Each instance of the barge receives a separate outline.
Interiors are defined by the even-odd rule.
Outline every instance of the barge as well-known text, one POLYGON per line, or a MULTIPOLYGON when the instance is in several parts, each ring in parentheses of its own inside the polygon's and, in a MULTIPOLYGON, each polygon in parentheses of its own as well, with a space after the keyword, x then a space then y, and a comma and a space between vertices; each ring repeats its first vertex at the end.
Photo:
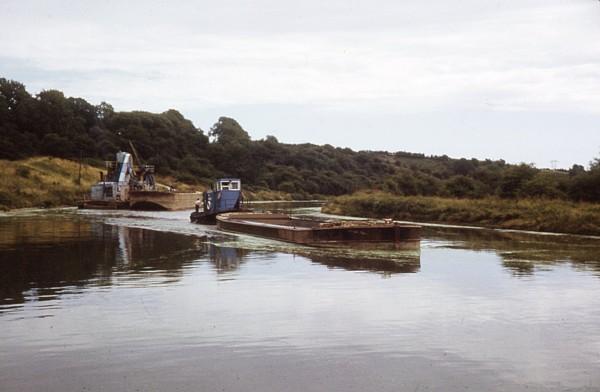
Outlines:
POLYGON ((402 224, 390 221, 322 221, 294 218, 287 214, 267 213, 250 213, 237 212, 216 215, 216 225, 221 230, 258 236, 304 245, 320 247, 347 247, 395 249, 414 249, 419 248, 421 227, 417 225, 402 224))
POLYGON ((80 208, 91 209, 126 209, 149 210, 179 210, 191 208, 200 194, 192 193, 176 192, 170 187, 156 183, 154 175, 154 166, 140 163, 134 165, 134 160, 131 154, 126 152, 117 152, 115 161, 106 161, 106 175, 101 171, 100 176, 100 181, 91 187, 90 194, 83 198, 78 204, 80 208))

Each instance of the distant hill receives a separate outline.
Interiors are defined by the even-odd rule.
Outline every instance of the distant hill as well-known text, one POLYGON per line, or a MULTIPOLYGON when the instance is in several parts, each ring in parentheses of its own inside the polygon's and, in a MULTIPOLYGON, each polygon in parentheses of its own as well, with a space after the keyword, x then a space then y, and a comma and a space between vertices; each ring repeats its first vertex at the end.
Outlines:
POLYGON ((0 77, 0 159, 13 160, 45 155, 75 160, 81 157, 90 163, 113 159, 116 151, 129 149, 128 142, 132 141, 145 163, 154 164, 160 174, 174 176, 180 181, 193 184, 206 183, 221 175, 239 176, 250 188, 276 190, 292 194, 300 199, 318 195, 342 195, 365 189, 378 189, 400 195, 429 195, 468 198, 495 196, 503 198, 536 197, 594 201, 600 201, 600 166, 597 158, 588 170, 576 164, 569 170, 554 171, 535 168, 526 164, 512 165, 500 160, 453 159, 446 156, 432 156, 403 152, 357 151, 325 145, 280 143, 273 135, 260 140, 251 140, 247 132, 233 118, 221 117, 206 134, 174 109, 158 114, 139 111, 115 112, 112 106, 104 102, 94 105, 80 98, 65 97, 61 91, 48 90, 32 96, 21 83, 0 77))

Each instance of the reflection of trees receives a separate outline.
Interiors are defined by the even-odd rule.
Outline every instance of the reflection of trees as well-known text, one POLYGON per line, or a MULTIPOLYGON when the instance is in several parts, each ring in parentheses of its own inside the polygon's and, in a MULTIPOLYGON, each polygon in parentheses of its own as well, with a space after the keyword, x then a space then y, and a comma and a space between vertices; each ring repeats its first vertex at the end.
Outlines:
POLYGON ((520 232, 507 232, 501 231, 435 227, 424 228, 424 237, 448 243, 447 247, 451 248, 481 251, 492 251, 498 254, 502 259, 503 266, 517 275, 532 275, 538 267, 569 263, 573 268, 588 270, 600 275, 600 240, 592 238, 573 236, 554 236, 520 232))
MULTIPOLYGON (((112 284, 112 277, 115 272, 144 270, 143 276, 161 277, 170 280, 179 279, 184 264, 193 260, 203 251, 200 243, 194 238, 175 234, 131 228, 111 226, 96 222, 44 218, 36 221, 32 220, 10 222, 13 233, 8 241, 5 237, 0 244, 0 304, 23 303, 29 298, 40 301, 53 299, 65 292, 77 292, 89 285, 99 286, 112 284)), ((1 232, 7 231, 5 226, 1 232)))
MULTIPOLYGON (((269 257, 269 253, 251 251, 235 247, 220 246, 206 243, 206 239, 171 233, 108 225, 98 222, 70 217, 52 217, 44 216, 0 222, 0 232, 4 234, 0 240, 0 305, 20 304, 29 301, 53 300, 66 293, 77 293, 89 286, 109 286, 114 284, 115 273, 121 273, 119 278, 129 281, 142 280, 149 277, 162 278, 159 283, 167 283, 181 279, 185 264, 204 257, 210 261, 219 275, 237 270, 252 253, 260 253, 261 258, 269 257)), ((349 257, 310 248, 300 254, 310 260, 334 268, 380 272, 387 275, 395 273, 414 272, 419 268, 418 257, 399 262, 386 259, 371 259, 363 256, 349 257)))

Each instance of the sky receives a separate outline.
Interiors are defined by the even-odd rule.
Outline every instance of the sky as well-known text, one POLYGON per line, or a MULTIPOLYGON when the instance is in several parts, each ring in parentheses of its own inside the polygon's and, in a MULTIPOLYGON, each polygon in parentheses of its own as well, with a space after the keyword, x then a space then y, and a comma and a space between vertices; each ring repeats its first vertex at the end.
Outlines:
POLYGON ((255 140, 272 134, 282 142, 328 144, 360 150, 408 151, 427 154, 533 163, 540 167, 585 165, 600 154, 600 1, 594 0, 369 0, 312 0, 194 1, 190 0, 98 1, 76 0, 0 0, 0 77, 20 81, 34 94, 46 89, 57 89, 95 104, 106 100, 118 110, 142 110, 159 112, 175 108, 206 132, 222 115, 235 118, 255 140))

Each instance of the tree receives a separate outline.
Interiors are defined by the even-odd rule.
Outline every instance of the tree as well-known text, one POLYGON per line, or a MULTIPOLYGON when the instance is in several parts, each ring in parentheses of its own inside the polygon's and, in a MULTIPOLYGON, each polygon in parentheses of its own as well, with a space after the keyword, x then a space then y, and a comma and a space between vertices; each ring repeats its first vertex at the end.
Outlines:
POLYGON ((594 158, 590 163, 590 170, 599 170, 600 168, 600 157, 596 157, 598 158, 594 158))
POLYGON ((452 162, 454 163, 450 166, 452 166, 453 170, 457 175, 461 175, 465 176, 471 174, 475 169, 473 162, 468 160, 464 158, 452 162))
POLYGON ((236 120, 226 117, 220 117, 218 121, 213 126, 209 132, 209 136, 214 138, 215 142, 223 144, 235 143, 246 144, 250 142, 249 134, 244 130, 236 120))
POLYGON ((451 196, 462 198, 469 197, 477 197, 480 195, 479 186, 476 181, 469 177, 462 175, 457 175, 450 178, 445 184, 445 189, 447 193, 451 196))
POLYGON ((428 156, 406 152, 390 153, 383 151, 356 151, 326 145, 320 146, 308 143, 296 145, 281 143, 273 136, 254 141, 236 120, 221 116, 206 134, 174 108, 162 113, 150 113, 141 111, 117 112, 106 101, 94 106, 81 98, 65 97, 62 92, 55 90, 43 91, 33 98, 21 83, 0 78, 0 159, 18 159, 42 154, 72 158, 82 156, 99 160, 112 159, 118 150, 129 150, 130 139, 145 162, 156 166, 157 172, 193 182, 204 181, 221 175, 240 176, 247 186, 265 187, 303 194, 338 195, 362 189, 383 189, 404 195, 449 195, 455 197, 475 197, 496 195, 502 197, 568 197, 574 200, 600 201, 600 158, 593 159, 588 170, 576 164, 567 172, 540 170, 528 164, 512 165, 500 160, 453 159, 447 156, 428 156))
POLYGON ((114 114, 114 110, 113 106, 103 101, 98 105, 95 106, 95 111, 96 119, 101 122, 102 122, 107 119, 114 114))
POLYGON ((569 170, 569 176, 574 177, 585 173, 585 169, 583 165, 574 164, 569 170))
POLYGON ((534 175, 531 179, 524 182, 519 192, 519 196, 526 197, 564 198, 566 195, 559 188, 561 177, 566 177, 566 174, 554 172, 555 171, 540 171, 534 175))
POLYGON ((23 102, 31 98, 30 94, 26 90, 24 85, 18 82, 5 79, 6 78, 0 78, 0 121, 6 121, 5 115, 14 113, 19 105, 23 102))
POLYGON ((537 170, 533 165, 522 163, 520 165, 510 166, 504 172, 499 188, 499 196, 507 198, 513 198, 517 196, 521 188, 525 182, 533 178, 537 170))

